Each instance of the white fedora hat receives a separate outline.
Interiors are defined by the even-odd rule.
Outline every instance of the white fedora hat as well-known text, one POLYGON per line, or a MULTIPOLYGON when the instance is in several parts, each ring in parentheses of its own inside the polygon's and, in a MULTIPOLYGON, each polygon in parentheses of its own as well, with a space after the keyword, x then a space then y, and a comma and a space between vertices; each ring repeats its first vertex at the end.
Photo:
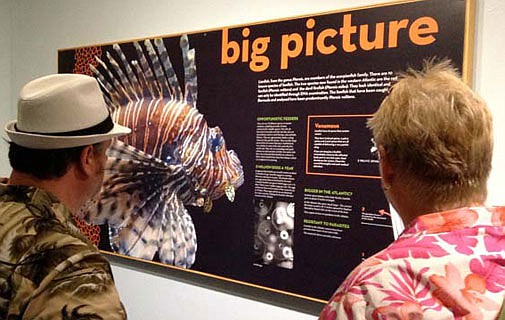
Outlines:
POLYGON ((21 89, 18 104, 18 113, 17 120, 10 121, 5 125, 5 130, 11 141, 16 144, 24 147, 36 149, 57 149, 89 145, 127 134, 131 132, 129 128, 113 123, 97 81, 92 77, 79 74, 55 74, 42 77, 29 82, 21 89))

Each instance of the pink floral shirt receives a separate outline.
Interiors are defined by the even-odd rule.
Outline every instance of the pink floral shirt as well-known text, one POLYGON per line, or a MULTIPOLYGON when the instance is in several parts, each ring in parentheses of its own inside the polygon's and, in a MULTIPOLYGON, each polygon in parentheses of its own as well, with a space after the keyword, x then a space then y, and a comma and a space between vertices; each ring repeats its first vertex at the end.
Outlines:
POLYGON ((404 231, 400 237, 387 248, 366 260, 351 272, 335 293, 323 310, 319 319, 329 320, 340 319, 460 319, 472 320, 496 318, 505 296, 505 207, 475 207, 458 209, 420 216, 404 231))

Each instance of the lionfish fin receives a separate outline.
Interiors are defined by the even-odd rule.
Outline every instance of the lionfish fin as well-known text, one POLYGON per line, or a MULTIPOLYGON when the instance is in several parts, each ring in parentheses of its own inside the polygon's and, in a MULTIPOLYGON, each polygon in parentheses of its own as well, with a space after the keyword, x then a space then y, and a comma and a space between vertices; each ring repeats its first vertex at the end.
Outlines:
POLYGON ((131 65, 128 63, 125 55, 118 44, 113 44, 113 48, 119 57, 120 58, 121 64, 125 69, 126 73, 125 80, 127 79, 127 81, 123 81, 123 84, 128 86, 130 89, 130 94, 132 97, 134 96, 136 100, 140 99, 138 92, 140 92, 139 87, 140 89, 140 85, 136 75, 135 74, 132 69, 131 65))
POLYGON ((203 208, 204 213, 210 213, 212 209, 213 205, 213 202, 211 198, 210 197, 206 197, 205 200, 203 208))
POLYGON ((159 245, 158 241, 159 237, 160 229, 158 225, 161 221, 162 214, 157 210, 153 210, 149 216, 143 217, 139 215, 131 215, 126 218, 121 225, 109 225, 109 235, 111 246, 115 252, 144 259, 152 259, 157 250, 159 245))
POLYGON ((189 49, 189 43, 187 35, 183 35, 180 39, 180 46, 182 51, 183 63, 184 67, 185 89, 185 100, 194 106, 196 106, 197 98, 197 78, 195 56, 195 49, 189 49))
POLYGON ((195 196, 195 191, 192 182, 181 165, 169 165, 158 159, 120 141, 116 139, 107 151, 108 159, 105 170, 105 175, 102 190, 98 196, 85 210, 85 219, 96 224, 100 224, 108 221, 111 225, 120 226, 130 216, 139 216, 143 217, 150 214, 146 210, 150 210, 155 207, 154 201, 161 201, 168 196, 168 190, 183 201, 190 202, 195 196))
POLYGON ((147 51, 149 58, 151 62, 154 74, 155 75, 160 92, 159 91, 159 96, 171 96, 171 91, 167 82, 167 78, 165 76, 162 68, 162 64, 161 64, 157 54, 150 40, 145 40, 144 45, 147 51))
POLYGON ((227 197, 230 202, 234 202, 235 196, 235 189, 233 185, 229 184, 227 184, 225 188, 225 193, 227 197))
POLYGON ((182 95, 180 86, 168 53, 162 39, 158 38, 154 40, 157 49, 159 53, 161 62, 170 86, 174 100, 182 100, 182 95))
POLYGON ((159 97, 161 93, 158 83, 157 83, 150 66, 142 49, 142 48, 138 42, 133 43, 140 61, 139 65, 141 70, 139 72, 145 76, 145 83, 147 87, 147 91, 151 97, 159 97))
POLYGON ((167 202, 167 213, 162 221, 161 231, 159 241, 159 257, 161 262, 187 268, 191 267, 195 260, 197 247, 197 242, 195 229, 191 217, 181 201, 175 197, 171 197, 167 202))
POLYGON ((130 82, 118 63, 110 53, 111 52, 106 52, 106 56, 109 62, 109 65, 112 66, 113 70, 118 76, 115 80, 114 84, 115 84, 122 94, 122 98, 128 101, 132 101, 136 98, 130 82), (116 79, 119 78, 119 81, 116 79))
POLYGON ((183 35, 180 40, 184 69, 184 95, 167 51, 162 39, 158 38, 151 40, 147 39, 143 42, 145 51, 139 42, 132 42, 137 54, 138 60, 128 61, 119 44, 114 44, 113 48, 119 59, 119 62, 108 51, 106 55, 109 66, 98 57, 96 59, 104 72, 90 65, 90 67, 105 92, 110 98, 110 103, 116 108, 126 101, 138 101, 143 98, 156 98, 165 97, 180 101, 184 99, 191 106, 196 106, 197 96, 197 79, 195 57, 195 49, 189 49, 189 43, 187 35, 183 35))
POLYGON ((151 91, 151 85, 148 84, 147 81, 146 77, 143 72, 139 63, 138 60, 132 60, 131 63, 136 72, 139 76, 139 81, 140 87, 138 91, 140 95, 140 96, 144 97, 145 96, 149 96, 151 91))
POLYGON ((118 89, 120 87, 119 83, 112 74, 106 64, 100 58, 96 57, 97 61, 109 78, 113 79, 112 82, 108 81, 103 74, 99 70, 95 68, 90 66, 91 69, 95 75, 99 83, 102 87, 109 98, 109 101, 113 104, 109 104, 109 108, 113 111, 119 108, 120 102, 124 98, 122 94, 122 90, 118 89))

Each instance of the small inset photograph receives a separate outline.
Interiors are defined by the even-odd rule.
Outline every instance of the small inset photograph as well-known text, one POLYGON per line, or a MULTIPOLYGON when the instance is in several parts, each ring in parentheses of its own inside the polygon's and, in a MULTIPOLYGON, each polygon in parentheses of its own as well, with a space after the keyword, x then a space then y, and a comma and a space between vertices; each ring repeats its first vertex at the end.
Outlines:
POLYGON ((272 265, 292 270, 294 257, 293 252, 293 234, 294 226, 295 204, 290 202, 280 201, 269 199, 255 199, 254 207, 255 213, 255 226, 254 243, 255 265, 272 265))

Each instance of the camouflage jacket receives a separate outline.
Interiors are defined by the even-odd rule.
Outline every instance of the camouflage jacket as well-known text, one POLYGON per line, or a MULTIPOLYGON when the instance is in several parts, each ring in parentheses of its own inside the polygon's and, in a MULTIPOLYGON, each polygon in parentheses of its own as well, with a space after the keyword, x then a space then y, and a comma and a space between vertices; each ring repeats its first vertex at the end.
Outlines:
POLYGON ((0 319, 84 319, 126 319, 126 313, 121 303, 114 284, 109 263, 100 253, 78 230, 68 209, 52 195, 40 189, 20 186, 8 186, 0 183, 0 319))

